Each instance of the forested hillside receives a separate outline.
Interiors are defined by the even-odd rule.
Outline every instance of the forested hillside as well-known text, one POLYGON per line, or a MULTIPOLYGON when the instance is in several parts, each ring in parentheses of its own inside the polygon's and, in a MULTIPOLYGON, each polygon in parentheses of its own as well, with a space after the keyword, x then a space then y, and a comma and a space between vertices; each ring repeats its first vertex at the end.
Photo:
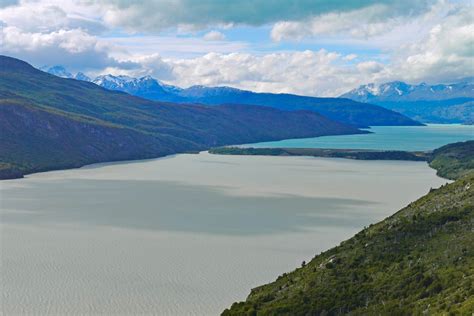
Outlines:
POLYGON ((303 111, 288 112, 266 107, 250 106, 230 106, 212 107, 156 102, 135 97, 122 92, 107 90, 89 82, 60 78, 38 70, 20 60, 0 55, 0 178, 15 178, 27 173, 71 167, 97 162, 157 157, 173 153, 201 150, 214 146, 291 138, 357 133, 363 133, 356 128, 327 118, 315 112, 303 111))

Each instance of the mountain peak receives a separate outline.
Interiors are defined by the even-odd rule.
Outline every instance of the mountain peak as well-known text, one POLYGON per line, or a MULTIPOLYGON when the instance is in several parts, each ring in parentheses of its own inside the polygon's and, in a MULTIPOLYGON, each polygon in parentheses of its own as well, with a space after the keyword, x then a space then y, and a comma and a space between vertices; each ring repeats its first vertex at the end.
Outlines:
POLYGON ((74 75, 65 68, 64 66, 60 65, 56 65, 54 66, 50 66, 52 67, 46 66, 40 67, 39 69, 50 74, 54 75, 58 77, 65 78, 80 80, 85 81, 91 81, 91 80, 88 76, 81 72, 79 72, 74 75))
POLYGON ((42 70, 56 76, 64 78, 74 78, 74 76, 68 71, 67 71, 65 67, 61 65, 56 65, 51 67, 45 66, 41 67, 40 70, 42 70))
POLYGON ((95 78, 92 82, 104 88, 111 90, 117 90, 126 92, 130 94, 145 97, 164 97, 167 93, 175 90, 179 92, 179 88, 171 86, 166 86, 162 84, 156 79, 148 75, 138 78, 125 75, 119 75, 117 76, 109 74, 107 75, 102 75, 95 78))
POLYGON ((91 81, 90 77, 89 77, 83 73, 82 72, 78 72, 74 77, 74 79, 78 80, 87 81, 91 81))
POLYGON ((363 85, 340 96, 340 97, 354 100, 360 102, 366 102, 376 104, 398 112, 420 121, 428 123, 469 123, 473 121, 474 117, 473 105, 474 103, 474 83, 470 82, 468 77, 463 80, 459 80, 457 83, 447 84, 437 84, 433 85, 423 82, 414 86, 401 81, 396 81, 379 84, 370 83, 372 84, 363 85))
POLYGON ((400 81, 393 81, 379 84, 371 83, 361 86, 342 95, 340 97, 352 99, 361 102, 375 102, 392 101, 396 102, 403 101, 432 100, 442 100, 454 98, 474 98, 473 89, 474 85, 468 82, 452 84, 448 85, 444 84, 430 85, 424 82, 417 85, 413 85, 400 81))
POLYGON ((156 79, 149 75, 145 75, 147 76, 140 77, 139 80, 144 81, 157 81, 156 79))
POLYGON ((115 90, 114 88, 122 87, 128 83, 129 82, 133 81, 134 78, 128 76, 122 75, 117 76, 110 74, 105 74, 107 75, 102 75, 98 76, 94 79, 91 81, 94 83, 105 88, 115 90))

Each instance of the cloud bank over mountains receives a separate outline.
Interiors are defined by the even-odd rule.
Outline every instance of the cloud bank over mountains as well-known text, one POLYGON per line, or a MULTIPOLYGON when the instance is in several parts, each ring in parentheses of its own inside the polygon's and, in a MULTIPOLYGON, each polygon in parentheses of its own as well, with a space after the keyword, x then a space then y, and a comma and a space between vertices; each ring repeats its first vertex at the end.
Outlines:
POLYGON ((151 75, 166 82, 184 87, 195 84, 210 85, 225 85, 258 91, 281 92, 326 96, 334 96, 365 83, 398 80, 413 82, 448 82, 472 75, 474 62, 474 10, 470 1, 328 1, 244 0, 237 2, 210 0, 197 1, 185 0, 157 0, 153 1, 123 0, 33 0, 0 1, 0 53, 24 59, 37 66, 61 64, 74 71, 83 71, 92 75, 107 73, 133 75, 151 75))

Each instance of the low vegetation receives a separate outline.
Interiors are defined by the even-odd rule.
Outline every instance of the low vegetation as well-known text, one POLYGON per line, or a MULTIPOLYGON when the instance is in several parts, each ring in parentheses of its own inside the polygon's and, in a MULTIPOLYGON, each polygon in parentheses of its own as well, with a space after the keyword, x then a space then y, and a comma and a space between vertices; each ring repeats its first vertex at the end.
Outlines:
POLYGON ((456 179, 474 170, 474 139, 473 141, 461 142, 447 145, 435 150, 429 159, 430 166, 437 170, 437 174, 442 177, 450 179, 456 179))

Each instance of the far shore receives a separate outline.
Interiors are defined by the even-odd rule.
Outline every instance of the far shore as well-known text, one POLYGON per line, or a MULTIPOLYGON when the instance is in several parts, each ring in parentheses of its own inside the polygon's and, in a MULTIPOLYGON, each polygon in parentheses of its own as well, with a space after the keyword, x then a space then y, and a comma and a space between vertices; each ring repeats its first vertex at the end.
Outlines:
POLYGON ((340 158, 360 160, 395 160, 418 161, 428 161, 432 151, 404 151, 382 150, 352 149, 337 149, 315 148, 264 148, 242 147, 221 147, 217 148, 209 149, 209 153, 220 155, 247 155, 270 156, 304 156, 330 158, 340 158))
POLYGON ((249 148, 229 146, 225 147, 212 148, 208 150, 177 153, 142 159, 121 160, 98 162, 82 164, 70 166, 60 166, 52 168, 47 168, 27 173, 15 172, 11 172, 7 169, 0 170, 0 180, 10 180, 21 179, 28 175, 49 172, 85 168, 91 169, 116 164, 130 164, 156 160, 172 158, 178 155, 187 154, 198 154, 202 152, 209 152, 210 154, 225 155, 244 155, 267 156, 303 156, 329 158, 337 158, 361 160, 393 160, 416 161, 427 161, 431 151, 419 151, 415 152, 399 151, 363 150, 351 149, 332 149, 310 148, 249 148))

